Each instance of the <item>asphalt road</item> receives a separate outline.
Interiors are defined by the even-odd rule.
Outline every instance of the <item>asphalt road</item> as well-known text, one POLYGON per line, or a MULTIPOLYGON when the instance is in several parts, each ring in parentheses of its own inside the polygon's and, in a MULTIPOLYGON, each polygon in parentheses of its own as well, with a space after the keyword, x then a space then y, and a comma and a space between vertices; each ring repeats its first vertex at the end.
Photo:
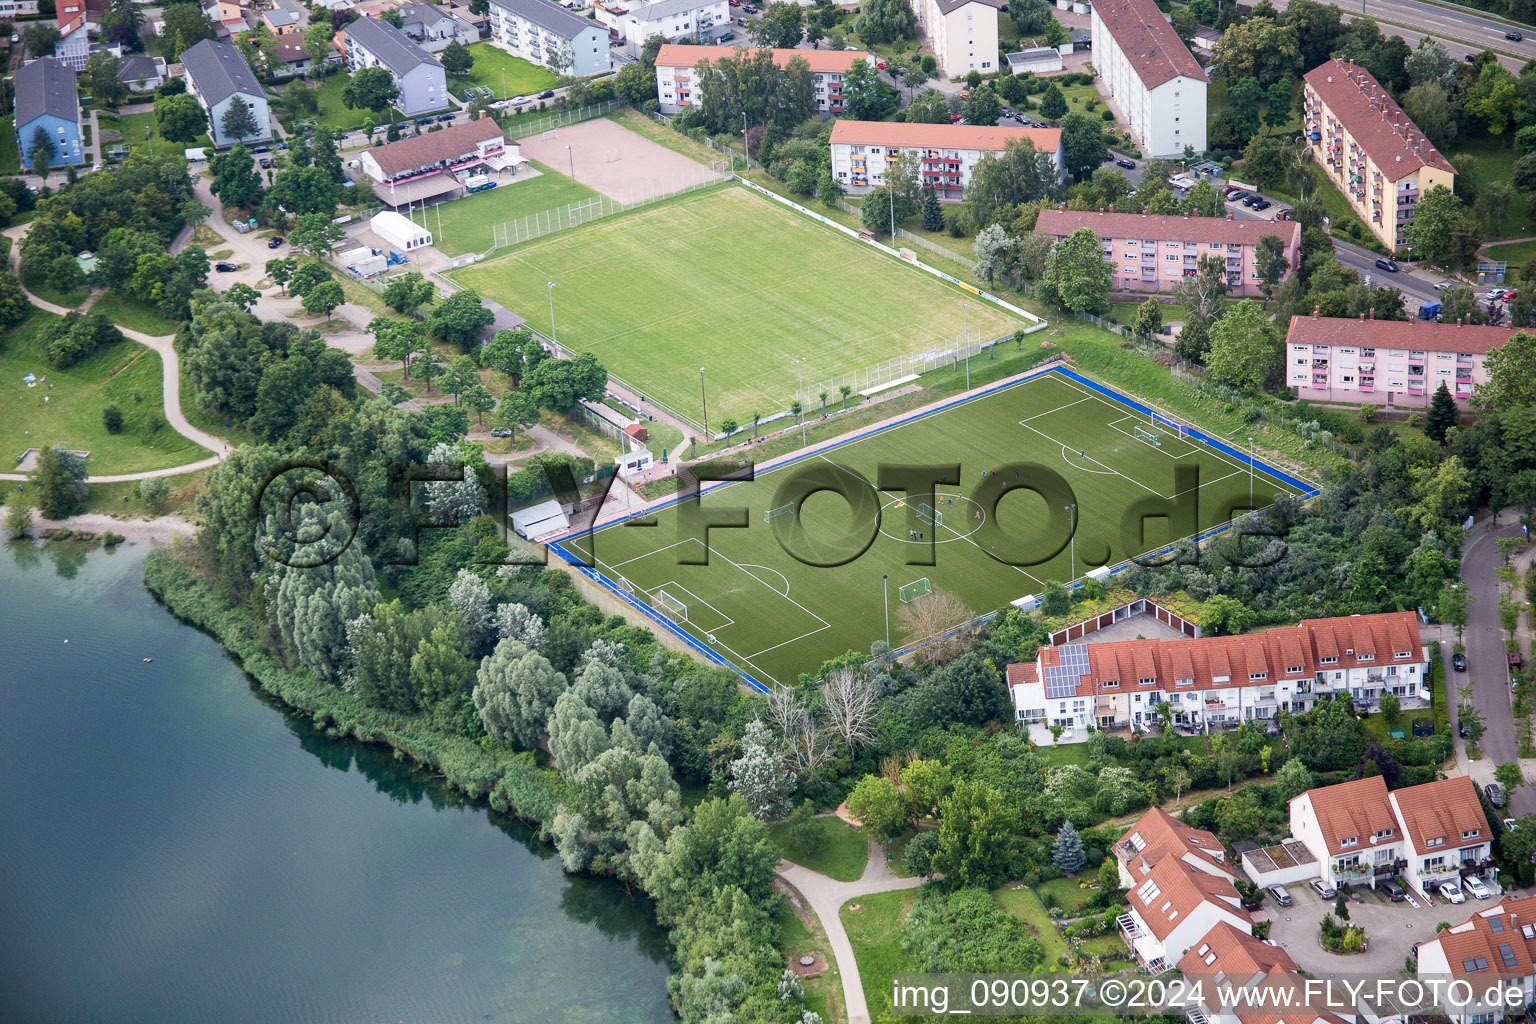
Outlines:
MULTIPOLYGON (((1510 525, 1490 533, 1481 522, 1468 535, 1462 551, 1462 578, 1469 591, 1468 623, 1464 635, 1468 669, 1464 674, 1451 671, 1449 645, 1441 644, 1450 705, 1458 703, 1457 688, 1474 680, 1473 705, 1482 715, 1486 729, 1480 744, 1484 758, 1472 774, 1480 786, 1491 779, 1493 765, 1517 760, 1518 748, 1513 721, 1505 647, 1499 615, 1497 571, 1501 564, 1495 538, 1519 535, 1519 525, 1510 525)), ((1525 785, 1514 792, 1506 816, 1515 817, 1536 812, 1536 790, 1525 785)))
MULTIPOLYGON (((1452 55, 1458 57, 1487 48, 1497 53, 1516 55, 1499 57, 1502 63, 1516 72, 1525 61, 1536 58, 1536 30, 1500 20, 1474 9, 1426 2, 1422 0, 1348 0, 1338 5, 1346 20, 1363 15, 1380 21, 1384 35, 1400 34, 1411 47, 1416 47, 1422 32, 1446 42, 1452 55), (1516 27, 1526 38, 1519 42, 1505 39, 1505 33, 1516 27), (1404 26, 1421 31, 1411 34, 1393 26, 1404 26)), ((1272 0, 1276 9, 1285 10, 1289 0, 1272 0)))

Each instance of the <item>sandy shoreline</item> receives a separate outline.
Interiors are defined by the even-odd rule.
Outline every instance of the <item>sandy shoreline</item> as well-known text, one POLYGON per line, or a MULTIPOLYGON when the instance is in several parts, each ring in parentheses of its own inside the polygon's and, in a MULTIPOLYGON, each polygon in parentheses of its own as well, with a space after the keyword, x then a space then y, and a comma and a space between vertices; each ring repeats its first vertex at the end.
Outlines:
MULTIPOLYGON (((34 535, 50 530, 65 528, 99 535, 109 530, 131 541, 167 545, 176 539, 190 540, 195 536, 196 526, 190 521, 174 514, 150 518, 119 518, 103 513, 88 513, 57 520, 44 519, 34 508, 32 521, 34 535)), ((0 506, 0 518, 8 511, 0 506)))

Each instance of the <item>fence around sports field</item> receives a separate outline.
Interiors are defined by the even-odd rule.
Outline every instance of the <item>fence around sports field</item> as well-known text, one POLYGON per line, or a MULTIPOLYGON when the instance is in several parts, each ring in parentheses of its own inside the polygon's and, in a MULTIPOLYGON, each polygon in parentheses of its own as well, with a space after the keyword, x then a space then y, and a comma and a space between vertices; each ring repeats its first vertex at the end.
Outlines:
POLYGON ((563 107, 541 117, 525 120, 508 119, 504 129, 508 138, 515 140, 550 131, 562 126, 573 124, 603 116, 629 104, 622 100, 612 100, 597 104, 592 104, 573 109, 563 107))
POLYGON ((649 206, 681 196, 721 186, 733 180, 734 174, 700 165, 698 176, 679 177, 668 184, 663 192, 626 202, 601 195, 589 200, 550 209, 515 220, 492 225, 493 245, 478 257, 487 258, 499 249, 518 245, 602 219, 649 206))

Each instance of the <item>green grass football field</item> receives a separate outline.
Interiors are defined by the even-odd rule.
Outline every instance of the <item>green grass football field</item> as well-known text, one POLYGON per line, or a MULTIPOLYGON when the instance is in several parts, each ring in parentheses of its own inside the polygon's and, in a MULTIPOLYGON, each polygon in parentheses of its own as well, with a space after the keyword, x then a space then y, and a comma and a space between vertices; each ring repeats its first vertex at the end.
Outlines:
MULTIPOLYGON (((678 505, 562 543, 645 604, 687 608, 682 628, 762 682, 789 682, 849 649, 863 650, 886 635, 884 587, 889 595, 891 642, 897 647, 924 638, 903 635, 899 625, 900 587, 923 580, 934 590, 952 591, 970 612, 987 613, 1041 590, 1046 580, 1066 581, 1097 565, 1111 565, 1228 521, 1250 507, 1249 464, 1159 423, 1061 373, 1047 372, 763 472, 754 480, 707 487, 695 515, 741 508, 746 527, 710 529, 707 552, 701 531, 689 528, 678 505), (900 489, 891 478, 895 466, 956 466, 958 484, 900 489), (765 520, 765 513, 796 502, 796 486, 824 489, 804 496, 797 512, 765 520), (1075 545, 1069 545, 1069 518, 1076 521, 1075 545)), ((1270 505, 1276 494, 1298 492, 1256 466, 1251 507, 1270 505)))
POLYGON ((1026 324, 979 299, 740 188, 727 187, 599 221, 516 248, 509 254, 456 271, 451 277, 547 329, 549 282, 553 281, 557 339, 572 351, 591 351, 615 376, 649 398, 699 422, 703 416, 699 368, 703 365, 710 423, 715 427, 726 417, 749 424, 754 410, 765 415, 787 409, 798 393, 796 359, 802 358, 808 408, 818 408, 817 382, 898 356, 954 347, 967 327, 973 341, 1006 336, 1026 324))

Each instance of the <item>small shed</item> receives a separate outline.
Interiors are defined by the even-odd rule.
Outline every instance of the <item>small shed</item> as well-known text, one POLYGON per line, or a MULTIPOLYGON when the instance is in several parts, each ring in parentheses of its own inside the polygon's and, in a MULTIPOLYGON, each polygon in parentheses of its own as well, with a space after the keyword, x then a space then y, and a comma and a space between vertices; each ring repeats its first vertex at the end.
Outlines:
POLYGON ((371 247, 361 246, 337 254, 336 259, 341 266, 360 277, 371 277, 383 272, 387 266, 387 257, 375 252, 371 247))
POLYGON ((641 448, 634 451, 628 452, 614 458, 615 471, 622 477, 627 477, 632 474, 642 472, 651 467, 655 461, 652 453, 647 448, 641 448))
POLYGON ((1027 71, 1038 75, 1061 71, 1064 66, 1059 52, 1054 48, 1046 46, 1030 48, 1007 54, 1006 58, 1013 74, 1022 75, 1027 71))
POLYGON ((430 231, 412 222, 409 218, 390 210, 385 210, 371 217, 370 225, 373 232, 390 243, 393 247, 407 251, 433 245, 433 237, 430 231))
POLYGON ((527 540, 534 541, 569 530, 570 524, 559 501, 552 499, 514 512, 511 517, 513 530, 519 536, 527 540))

